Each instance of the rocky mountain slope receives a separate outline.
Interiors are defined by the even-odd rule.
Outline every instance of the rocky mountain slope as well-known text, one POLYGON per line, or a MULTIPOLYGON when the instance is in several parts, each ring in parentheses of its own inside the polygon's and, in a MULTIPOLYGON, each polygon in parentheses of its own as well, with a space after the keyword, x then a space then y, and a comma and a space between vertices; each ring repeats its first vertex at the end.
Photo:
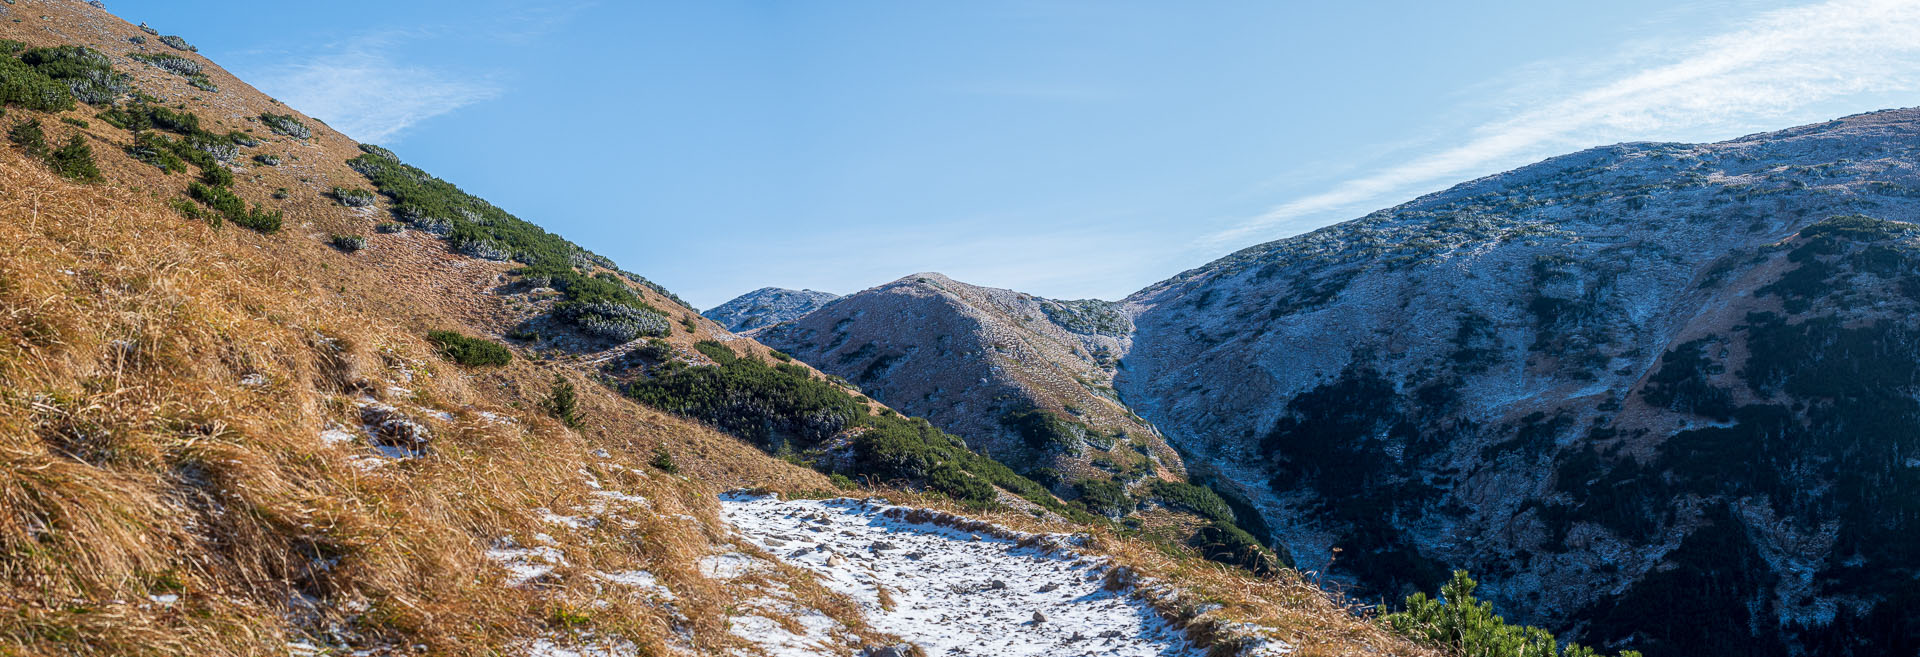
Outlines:
MULTIPOLYGON (((1151 420, 1192 469, 1231 500, 1244 495, 1302 569, 1325 572, 1363 599, 1390 601, 1445 580, 1450 569, 1471 569, 1502 614, 1555 628, 1566 639, 1641 648, 1651 655, 1910 654, 1920 630, 1905 613, 1920 579, 1920 443, 1915 312, 1920 310, 1919 110, 1891 110, 1712 144, 1626 144, 1583 151, 1468 183, 1320 231, 1250 248, 1147 288, 1117 304, 1081 301, 1070 326, 1052 301, 921 274, 847 297, 797 321, 762 331, 762 338, 901 407, 972 436, 992 436, 996 418, 1026 402, 1055 411, 1091 398, 1113 417, 1151 420), (1030 390, 1069 391, 1050 405, 1030 390)), ((1015 432, 1003 432, 989 450, 1019 450, 1015 432)))
POLYGON ((1068 482, 1116 477, 1129 482, 1149 476, 1175 478, 1183 471, 1178 456, 1168 449, 1156 430, 1119 403, 1111 384, 1118 355, 1125 352, 1132 325, 1113 305, 1097 301, 1057 301, 1000 289, 971 286, 934 273, 921 273, 842 298, 798 319, 756 332, 758 340, 847 379, 872 396, 908 413, 925 416, 943 429, 968 438, 970 445, 1036 472, 1051 468, 1044 481, 1068 482))
MULTIPOLYGON (((873 622, 886 614, 799 556, 771 554, 763 527, 740 519, 725 491, 744 488, 816 499, 856 487, 852 478, 896 485, 865 492, 992 521, 937 516, 985 534, 1072 540, 1077 555, 1117 575, 1103 600, 1152 610, 1115 630, 1130 643, 1250 655, 1284 646, 1300 654, 1429 654, 1353 615, 1290 570, 1258 578, 1088 518, 949 435, 883 407, 700 317, 663 289, 587 250, 270 99, 199 54, 186 39, 68 0, 10 0, 0 7, 0 181, 0 536, 0 655, 884 655, 916 639, 873 622)), ((942 589, 887 584, 902 600, 936 600, 942 589)), ((832 535, 809 544, 839 554, 862 550, 832 535)), ((981 591, 965 604, 1013 602, 1012 591, 981 591)), ((1026 554, 986 554, 974 563, 1028 563, 1026 554)))
POLYGON ((1920 629, 1905 611, 1920 578, 1920 431, 1914 312, 1919 309, 1920 111, 1896 109, 1712 144, 1627 144, 1584 151, 1472 182, 1337 226, 1248 249, 1148 288, 1124 301, 1137 327, 1115 387, 1191 456, 1226 470, 1254 496, 1303 568, 1330 571, 1372 596, 1396 596, 1462 567, 1483 575, 1500 610, 1596 643, 1630 642, 1650 654, 1904 654, 1914 652, 1920 629))
POLYGON ((767 287, 744 294, 725 303, 703 312, 703 316, 734 332, 745 332, 779 323, 797 319, 840 297, 824 292, 767 287))

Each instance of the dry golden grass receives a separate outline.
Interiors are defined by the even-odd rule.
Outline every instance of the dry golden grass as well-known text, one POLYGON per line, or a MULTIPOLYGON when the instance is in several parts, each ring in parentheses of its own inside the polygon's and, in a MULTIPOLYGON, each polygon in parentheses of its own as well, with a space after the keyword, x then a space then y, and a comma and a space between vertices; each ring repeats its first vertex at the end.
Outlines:
POLYGON ((696 650, 732 646, 723 611, 737 595, 698 575, 694 563, 729 539, 717 527, 714 493, 749 481, 824 486, 821 476, 766 457, 738 441, 619 399, 581 379, 585 429, 570 431, 535 411, 554 373, 531 362, 474 374, 439 362, 417 335, 447 319, 428 305, 394 318, 355 310, 397 302, 368 288, 351 302, 311 286, 303 266, 328 254, 313 244, 186 222, 146 197, 110 185, 77 186, 55 178, 15 152, 0 158, 0 362, 0 501, 0 565, 10 613, 0 618, 0 653, 25 655, 282 654, 291 624, 287 599, 298 592, 328 602, 305 629, 332 627, 368 645, 423 646, 437 654, 474 654, 548 632, 554 606, 609 599, 612 606, 595 609, 593 631, 659 647, 672 634, 666 614, 649 604, 583 589, 591 570, 651 569, 674 590, 696 650), (356 397, 364 395, 410 410, 434 429, 432 456, 363 471, 352 463, 365 447, 324 445, 316 436, 326 425, 358 426, 356 397), (572 566, 550 590, 505 589, 485 550, 499 536, 527 537, 553 533, 572 566), (626 513, 630 522, 568 532, 535 519, 536 507, 563 513, 591 504, 583 466, 604 486, 647 497, 653 509, 626 513), (670 477, 646 466, 656 446, 673 451, 683 475, 670 477), (480 409, 515 418, 514 422, 489 423, 480 409), (151 602, 148 595, 180 595, 172 605, 151 602), (450 412, 451 421, 429 420, 434 410, 450 412))

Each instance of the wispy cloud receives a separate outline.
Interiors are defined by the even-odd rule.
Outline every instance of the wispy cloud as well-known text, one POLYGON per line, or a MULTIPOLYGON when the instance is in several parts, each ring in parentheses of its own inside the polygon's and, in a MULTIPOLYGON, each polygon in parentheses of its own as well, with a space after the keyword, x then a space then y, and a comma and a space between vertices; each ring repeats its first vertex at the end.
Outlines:
POLYGON ((349 41, 324 54, 267 73, 261 86, 284 102, 361 141, 376 142, 389 140, 417 123, 499 95, 500 89, 493 82, 397 61, 393 50, 407 35, 384 32, 349 41))
MULTIPOLYGON (((1285 202, 1263 214, 1202 238, 1199 245, 1216 248, 1291 233, 1325 222, 1329 213, 1383 204, 1442 182, 1488 173, 1555 152, 1607 143, 1718 131, 1755 129, 1824 101, 1865 93, 1920 90, 1920 4, 1907 0, 1834 0, 1820 4, 1772 11, 1740 24, 1736 29, 1655 54, 1650 64, 1574 91, 1525 99, 1504 117, 1469 130, 1465 141, 1362 176, 1347 179, 1322 192, 1285 202)), ((1634 61, 1650 61, 1643 51, 1634 61)))

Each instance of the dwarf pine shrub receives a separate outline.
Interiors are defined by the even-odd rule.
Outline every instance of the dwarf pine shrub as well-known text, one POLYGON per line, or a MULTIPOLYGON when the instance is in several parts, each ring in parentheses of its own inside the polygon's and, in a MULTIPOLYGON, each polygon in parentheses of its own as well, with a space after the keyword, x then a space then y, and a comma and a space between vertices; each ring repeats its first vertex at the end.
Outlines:
POLYGON ((204 218, 212 225, 216 227, 220 224, 220 218, 216 215, 207 214, 203 217, 203 213, 199 206, 188 200, 175 198, 168 201, 168 206, 186 218, 199 220, 204 218))
POLYGON ((375 226, 375 231, 384 234, 396 234, 404 231, 404 226, 396 222, 381 222, 375 226))
POLYGON ((441 355, 456 363, 470 367, 485 366, 502 366, 511 362, 512 354, 505 346, 486 340, 467 336, 453 331, 436 331, 428 334, 427 338, 436 348, 441 355))
MULTIPOLYGON (((1416 593, 1406 599, 1404 611, 1385 615, 1382 619, 1389 629, 1418 643, 1468 657, 1599 657, 1600 653, 1578 644, 1560 645, 1553 633, 1540 628, 1507 624, 1504 619, 1492 612, 1491 603, 1478 601, 1472 596, 1477 584, 1466 571, 1455 571, 1450 581, 1442 586, 1439 598, 1431 598, 1424 593, 1416 593)), ((1640 657, 1637 651, 1622 651, 1618 657, 1640 657)))
POLYGON ((1091 512, 1110 517, 1119 517, 1131 513, 1134 504, 1127 494, 1124 486, 1111 480, 1088 479, 1080 482, 1075 486, 1079 501, 1091 512))
POLYGON ((125 148, 126 153, 135 159, 158 167, 167 173, 175 173, 184 172, 187 168, 187 162, 174 152, 174 146, 169 138, 153 132, 140 132, 135 135, 134 143, 125 148))
POLYGON ((216 212, 227 221, 263 233, 276 232, 281 226, 283 219, 283 213, 279 211, 265 212, 257 204, 250 210, 244 200, 225 187, 202 184, 201 182, 194 182, 189 185, 188 195, 192 198, 204 204, 216 212))
POLYGON ((113 69, 111 59, 98 51, 82 46, 61 46, 30 49, 20 55, 21 60, 48 77, 65 84, 74 99, 84 103, 97 105, 109 103, 132 90, 130 77, 113 69))
POLYGON ((271 154, 257 154, 252 159, 257 163, 266 166, 278 166, 283 162, 279 156, 271 154))
POLYGON ((185 78, 187 84, 208 92, 219 92, 220 88, 203 73, 199 61, 189 60, 175 54, 146 54, 146 52, 134 52, 129 58, 147 63, 174 75, 185 78))
POLYGON ((1249 533, 1230 522, 1216 520, 1196 531, 1189 541, 1204 557, 1210 560, 1242 568, 1262 577, 1272 576, 1288 565, 1288 559, 1269 550, 1249 533))
POLYGON ((9 141, 17 147, 21 148, 26 154, 37 159, 45 157, 50 150, 43 127, 38 118, 17 123, 9 130, 8 135, 9 141))
POLYGON ((365 207, 375 205, 375 195, 367 190, 336 187, 332 189, 331 194, 340 205, 351 207, 365 207))
POLYGON ((221 162, 229 162, 239 157, 239 146, 232 142, 229 138, 209 133, 196 133, 187 137, 186 142, 190 147, 204 153, 221 162))
POLYGON ((515 254, 502 244, 491 240, 483 239, 455 240, 455 250, 461 254, 492 261, 506 261, 514 259, 515 254))
POLYGON ((311 130, 295 117, 291 115, 269 113, 263 113, 258 117, 273 133, 300 139, 306 139, 311 137, 311 130))
POLYGON ((556 374, 544 405, 548 413, 568 427, 577 428, 582 424, 578 415, 578 399, 575 385, 560 375, 556 374))
POLYGON ((174 35, 162 35, 157 38, 162 43, 177 50, 192 52, 197 52, 197 47, 191 45, 181 37, 174 35))
POLYGON ((27 63, 10 56, 0 56, 0 104, 47 112, 65 111, 75 108, 75 103, 68 85, 55 80, 27 63))
POLYGON ((355 253, 365 248, 366 244, 366 238, 358 235, 352 235, 336 234, 331 236, 329 243, 334 247, 339 250, 346 253, 355 253))
POLYGON ((150 54, 146 53, 133 53, 128 56, 136 60, 184 77, 196 76, 202 74, 203 68, 200 63, 189 58, 167 53, 150 54))
POLYGON ((695 349, 715 362, 721 364, 729 363, 739 358, 735 351, 725 344, 714 340, 704 340, 694 344, 695 349))
POLYGON ((1189 483, 1155 480, 1150 487, 1152 496, 1168 506, 1186 510, 1209 520, 1232 523, 1235 519, 1233 512, 1225 500, 1211 489, 1206 487, 1189 483))
POLYGON ((102 180, 102 176, 95 162, 90 144, 79 134, 70 135, 66 143, 48 154, 47 163, 56 173, 71 180, 90 182, 102 180))
MULTIPOLYGON (((230 187, 234 180, 234 176, 232 172, 219 164, 215 163, 201 168, 202 175, 201 179, 205 184, 221 188, 230 187)), ((191 153, 203 153, 192 149, 191 153)))
POLYGON ((556 311, 558 316, 588 334, 619 342, 626 342, 645 336, 665 336, 671 332, 669 319, 657 312, 611 301, 602 300, 589 302, 568 301, 560 304, 556 311))
POLYGON ((143 22, 138 25, 138 29, 150 35, 159 35, 158 29, 153 28, 146 23, 143 22))

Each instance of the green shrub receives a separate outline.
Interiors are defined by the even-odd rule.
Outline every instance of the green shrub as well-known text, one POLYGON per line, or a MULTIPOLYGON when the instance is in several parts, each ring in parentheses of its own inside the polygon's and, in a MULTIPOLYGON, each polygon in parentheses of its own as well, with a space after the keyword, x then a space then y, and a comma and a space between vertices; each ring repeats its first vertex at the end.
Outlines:
POLYGON ((80 46, 60 46, 56 47, 31 49, 21 54, 20 60, 46 76, 65 85, 74 100, 95 105, 110 103, 132 90, 130 77, 113 69, 110 58, 96 50, 80 46))
POLYGON ((263 124, 276 134, 292 137, 296 139, 306 139, 311 137, 311 130, 295 117, 291 115, 284 115, 267 112, 261 114, 259 118, 263 124))
POLYGON ((245 202, 231 191, 223 187, 206 185, 199 182, 194 182, 189 185, 189 196, 213 209, 225 220, 244 227, 264 233, 276 232, 281 226, 283 215, 280 211, 265 212, 256 204, 250 211, 245 202))
POLYGON ((828 475, 829 481, 837 488, 844 490, 853 490, 858 488, 859 486, 855 481, 843 474, 837 473, 832 473, 828 475))
POLYGON ((833 387, 817 380, 792 376, 749 359, 739 359, 718 366, 681 368, 627 386, 626 395, 664 411, 707 421, 727 432, 774 450, 787 444, 813 445, 854 424, 863 411, 863 405, 833 387))
POLYGON ((29 64, 10 56, 0 56, 0 103, 45 112, 58 112, 74 109, 75 103, 68 85, 55 80, 29 64))
POLYGON ((569 427, 578 428, 581 423, 578 415, 578 402, 577 391, 574 385, 562 376, 556 374, 544 406, 548 413, 569 427))
POLYGON ((1269 577, 1288 565, 1289 560, 1269 550, 1250 534, 1229 522, 1216 520, 1196 531, 1189 541, 1204 557, 1210 560, 1242 568, 1262 577, 1269 577))
POLYGON ((331 190, 331 195, 340 205, 348 207, 366 207, 374 205, 376 200, 374 193, 361 189, 336 187, 331 190))
POLYGON ((665 362, 673 356, 674 352, 668 343, 658 338, 650 338, 645 343, 635 348, 631 353, 639 357, 655 362, 665 362))
POLYGON ((585 333, 619 342, 626 342, 645 336, 664 336, 669 334, 670 324, 665 317, 650 309, 608 301, 582 302, 567 301, 556 306, 555 315, 578 328, 585 333))
POLYGON ((167 173, 185 172, 188 163, 175 153, 171 140, 164 136, 151 132, 141 132, 136 134, 133 144, 126 147, 127 154, 135 159, 158 167, 167 173))
POLYGON ((486 340, 467 336, 453 331, 436 331, 428 334, 427 338, 430 343, 434 344, 441 355, 459 364, 466 366, 502 366, 511 362, 512 354, 505 346, 486 340))
POLYGON ((129 57, 183 77, 193 86, 209 92, 218 92, 218 88, 203 72, 202 66, 196 61, 188 58, 166 53, 151 54, 147 53, 131 53, 129 57))
POLYGON ((704 340, 694 344, 695 349, 719 364, 727 364, 739 358, 732 348, 721 342, 710 340, 704 340))
POLYGON ((0 54, 10 55, 14 55, 22 51, 27 48, 27 44, 20 41, 9 39, 0 39, 0 54))
POLYGON ((1081 450, 1081 440, 1075 433, 1072 424, 1049 411, 1035 408, 1025 408, 1006 412, 1000 418, 1000 424, 1013 430, 1022 437, 1027 446, 1036 450, 1064 452, 1070 454, 1078 454, 1081 450))
MULTIPOLYGON (((1450 582, 1444 585, 1438 599, 1428 597, 1425 593, 1416 593, 1406 599, 1404 611, 1385 615, 1382 620, 1392 631, 1418 643, 1466 657, 1596 657, 1601 653, 1577 644, 1560 645, 1553 634, 1540 628, 1507 624, 1502 617, 1493 614, 1490 603, 1476 601, 1472 594, 1478 584, 1464 571, 1455 571, 1450 582)), ((1636 651, 1622 651, 1618 657, 1640 657, 1636 651)))
POLYGON ((271 154, 256 154, 252 159, 257 163, 266 166, 278 166, 283 162, 279 156, 271 154))
POLYGON ((46 157, 50 150, 43 127, 38 119, 31 119, 27 121, 17 123, 10 129, 8 135, 9 141, 32 157, 38 159, 46 157))
POLYGON ((48 155, 47 163, 56 173, 71 180, 90 182, 102 180, 102 175, 96 165, 91 147, 80 134, 70 135, 66 143, 48 155))
POLYGON ((66 124, 75 126, 83 129, 90 127, 90 123, 84 120, 70 117, 61 117, 61 122, 66 124))
POLYGON ((331 236, 329 243, 337 249, 346 253, 353 253, 364 249, 366 245, 366 241, 365 237, 357 235, 349 235, 337 234, 331 236))
POLYGON ((192 52, 197 52, 197 47, 193 46, 187 42, 181 37, 174 35, 162 35, 157 38, 162 43, 177 50, 192 52))
POLYGON ((219 223, 219 217, 214 215, 204 217, 200 207, 189 200, 176 198, 168 200, 168 205, 177 212, 189 219, 206 219, 216 227, 219 223))
POLYGON ((404 226, 395 222, 381 222, 375 226, 375 231, 384 234, 396 234, 404 231, 404 226))
POLYGON ((669 474, 673 474, 678 472, 678 468, 670 452, 662 448, 657 448, 649 464, 653 467, 669 474))
POLYGON ((230 187, 235 179, 231 171, 217 164, 212 164, 202 167, 202 181, 208 185, 221 188, 230 187))
POLYGON ((792 362, 793 357, 781 351, 775 350, 771 352, 771 356, 775 359, 782 362, 792 362))
POLYGON ((1234 521, 1234 515, 1227 502, 1211 489, 1206 487, 1183 482, 1153 481, 1150 490, 1154 498, 1171 507, 1183 509, 1210 520, 1230 523, 1234 521))
POLYGON ((1111 480, 1089 479, 1075 483, 1075 488, 1079 496, 1078 500, 1092 512, 1109 517, 1117 517, 1128 515, 1133 510, 1134 504, 1127 494, 1124 485, 1111 480))

